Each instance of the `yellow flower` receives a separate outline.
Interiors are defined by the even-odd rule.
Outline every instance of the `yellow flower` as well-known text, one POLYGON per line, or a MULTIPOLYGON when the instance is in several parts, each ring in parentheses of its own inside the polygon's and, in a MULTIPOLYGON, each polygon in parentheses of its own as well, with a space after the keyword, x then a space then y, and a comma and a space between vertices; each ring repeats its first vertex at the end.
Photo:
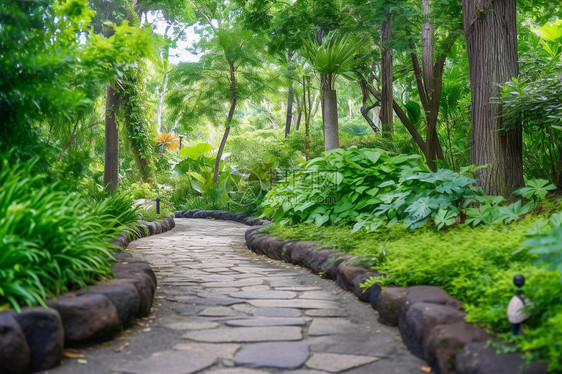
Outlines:
POLYGON ((161 147, 166 146, 168 150, 172 151, 178 149, 179 147, 179 137, 170 133, 158 133, 158 136, 155 138, 155 142, 161 147))

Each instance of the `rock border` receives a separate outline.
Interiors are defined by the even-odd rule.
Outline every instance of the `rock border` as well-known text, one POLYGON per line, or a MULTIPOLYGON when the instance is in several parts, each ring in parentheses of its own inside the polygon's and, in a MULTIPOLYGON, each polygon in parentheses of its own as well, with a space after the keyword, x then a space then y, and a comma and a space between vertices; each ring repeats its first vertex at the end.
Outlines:
MULTIPOLYGON (((0 313, 0 372, 7 374, 22 374, 54 368, 60 364, 65 347, 78 347, 111 339, 123 329, 131 326, 135 318, 145 317, 150 314, 157 283, 156 276, 148 263, 135 258, 128 252, 115 251, 117 262, 110 268, 117 278, 98 283, 87 288, 65 293, 53 300, 47 300, 48 309, 40 307, 23 308, 21 313, 6 311, 0 313)), ((159 221, 140 221, 140 229, 118 235, 112 242, 116 246, 124 250, 132 240, 169 231, 175 227, 174 215, 170 215, 159 221)))
POLYGON ((222 220, 226 220, 238 222, 250 226, 259 226, 271 223, 272 222, 264 219, 257 219, 252 217, 246 213, 231 213, 226 211, 218 210, 205 210, 193 209, 186 211, 174 211, 175 218, 206 218, 222 220))
POLYGON ((251 226, 245 233, 246 244, 251 251, 278 260, 305 267, 324 278, 333 280, 343 289, 354 293, 361 301, 368 302, 379 314, 379 322, 391 326, 398 327, 404 343, 411 353, 427 362, 435 373, 480 374, 538 374, 547 373, 547 364, 539 362, 533 362, 528 365, 520 353, 498 353, 486 343, 494 338, 477 326, 464 321, 466 314, 462 309, 463 304, 442 289, 434 286, 390 287, 383 288, 377 283, 365 291, 359 286, 368 278, 381 274, 365 266, 351 263, 352 256, 335 251, 331 248, 318 248, 316 242, 308 241, 288 241, 259 231, 271 221, 252 218, 246 214, 234 214, 223 211, 190 210, 175 212, 175 218, 210 218, 224 220, 231 220, 251 226))

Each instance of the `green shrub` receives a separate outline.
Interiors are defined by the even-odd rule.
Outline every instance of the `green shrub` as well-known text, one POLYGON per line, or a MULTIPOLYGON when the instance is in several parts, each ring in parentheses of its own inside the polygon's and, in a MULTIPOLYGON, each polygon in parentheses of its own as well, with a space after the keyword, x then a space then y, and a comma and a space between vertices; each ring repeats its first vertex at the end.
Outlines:
POLYGON ((110 264, 114 259, 110 240, 124 228, 123 223, 132 221, 129 210, 124 211, 126 204, 122 205, 122 197, 112 197, 96 204, 88 203, 78 194, 62 189, 60 185, 46 182, 45 175, 37 174, 34 168, 37 159, 21 164, 12 164, 4 158, 0 175, 0 273, 0 305, 4 308, 9 304, 17 310, 24 304, 30 305, 44 304, 45 299, 71 289, 85 286, 100 279, 111 277, 110 264))
POLYGON ((438 215, 447 222, 460 213, 463 203, 468 199, 474 199, 482 194, 481 190, 473 185, 475 180, 446 169, 441 169, 432 174, 416 155, 402 155, 392 156, 380 149, 351 148, 328 151, 325 156, 311 160, 289 175, 285 181, 276 186, 268 193, 264 202, 264 214, 278 222, 330 224, 341 222, 354 223, 354 231, 363 227, 369 230, 374 230, 385 222, 395 223, 399 221, 412 228, 418 227, 429 219, 438 215))

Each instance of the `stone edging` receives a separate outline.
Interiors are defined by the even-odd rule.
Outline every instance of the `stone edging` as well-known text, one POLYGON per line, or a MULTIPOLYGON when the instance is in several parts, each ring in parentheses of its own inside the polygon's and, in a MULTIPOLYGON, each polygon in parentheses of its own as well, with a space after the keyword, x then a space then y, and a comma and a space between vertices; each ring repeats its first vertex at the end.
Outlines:
POLYGON ((253 226, 246 231, 245 237, 248 248, 253 252, 307 268, 326 279, 334 280, 342 289, 353 292, 359 299, 370 304, 378 312, 381 323, 399 328, 403 341, 411 353, 426 361, 435 373, 480 374, 507 374, 520 373, 531 374, 548 373, 545 363, 534 362, 525 367, 525 361, 519 353, 498 353, 486 343, 493 338, 481 329, 464 321, 466 314, 462 309, 462 302, 454 298, 441 288, 433 286, 389 287, 382 289, 379 283, 366 290, 359 287, 366 279, 379 274, 368 267, 351 263, 352 256, 337 252, 330 248, 317 248, 314 241, 288 241, 259 231, 270 221, 253 219, 247 215, 238 215, 221 211, 209 211, 193 210, 186 212, 176 212, 176 218, 208 218, 232 220, 253 226))
POLYGON ((270 223, 272 222, 267 220, 261 219, 256 219, 245 213, 232 213, 224 211, 216 210, 206 210, 192 209, 194 210, 182 211, 175 211, 175 218, 209 218, 223 220, 228 220, 237 222, 245 224, 249 226, 259 226, 270 223))
MULTIPOLYGON (((131 325, 134 319, 149 316, 157 283, 155 274, 147 263, 134 258, 129 252, 115 252, 118 261, 110 268, 117 278, 98 283, 89 287, 60 295, 56 300, 47 300, 48 310, 41 307, 23 309, 21 313, 10 311, 0 313, 0 372, 8 374, 21 374, 49 369, 58 366, 63 356, 63 347, 77 347, 110 339, 123 329, 131 325)), ((173 215, 151 222, 140 221, 147 230, 138 230, 129 234, 120 234, 112 243, 125 250, 130 241, 147 236, 163 233, 176 227, 173 215)))

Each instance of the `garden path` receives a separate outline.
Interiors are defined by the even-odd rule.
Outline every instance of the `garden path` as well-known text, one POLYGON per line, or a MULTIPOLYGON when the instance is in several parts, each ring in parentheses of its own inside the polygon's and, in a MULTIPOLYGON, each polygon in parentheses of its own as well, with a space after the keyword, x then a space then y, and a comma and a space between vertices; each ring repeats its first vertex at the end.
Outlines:
POLYGON ((247 226, 233 222, 196 219, 176 219, 176 228, 166 233, 131 242, 128 249, 134 256, 150 263, 159 279, 153 313, 113 340, 98 346, 70 352, 84 357, 64 359, 63 365, 45 373, 58 374, 99 374, 103 373, 168 374, 212 373, 219 374, 306 373, 394 374, 419 373, 424 363, 410 354, 403 345, 398 331, 378 323, 373 309, 348 292, 302 268, 256 255, 245 248, 244 235, 247 226))

